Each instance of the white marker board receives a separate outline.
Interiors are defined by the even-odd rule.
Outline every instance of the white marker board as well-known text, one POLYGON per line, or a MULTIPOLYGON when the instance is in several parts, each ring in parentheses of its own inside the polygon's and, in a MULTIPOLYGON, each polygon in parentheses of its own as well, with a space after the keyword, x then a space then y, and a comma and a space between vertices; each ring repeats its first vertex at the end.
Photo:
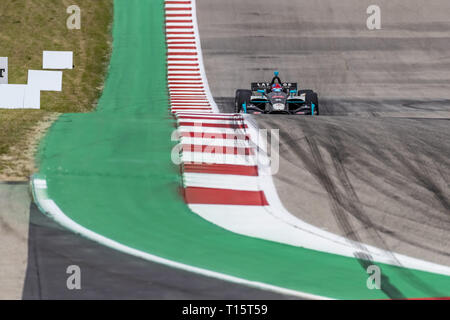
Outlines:
POLYGON ((73 69, 73 52, 71 51, 43 51, 43 69, 73 69))
POLYGON ((0 108, 13 109, 20 109, 24 108, 33 109, 40 109, 40 91, 38 88, 27 85, 21 84, 0 84, 0 108))
POLYGON ((23 108, 24 102, 25 93, 25 89, 26 85, 12 84, 0 84, 0 108, 15 109, 19 109, 23 108))
POLYGON ((28 109, 40 109, 40 91, 38 88, 28 85, 25 88, 25 92, 24 99, 23 108, 28 109))
POLYGON ((37 88, 42 91, 62 91, 62 81, 63 71, 52 71, 32 70, 28 70, 28 85, 37 88))

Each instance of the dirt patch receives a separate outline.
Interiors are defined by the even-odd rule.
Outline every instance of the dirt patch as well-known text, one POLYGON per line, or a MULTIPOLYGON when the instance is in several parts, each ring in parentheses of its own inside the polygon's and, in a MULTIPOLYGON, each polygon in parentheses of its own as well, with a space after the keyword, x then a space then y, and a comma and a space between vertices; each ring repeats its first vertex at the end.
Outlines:
POLYGON ((37 122, 37 124, 28 129, 24 138, 21 143, 17 143, 10 147, 7 154, 0 155, 0 164, 4 164, 0 173, 0 181, 27 181, 32 173, 37 171, 34 158, 40 141, 43 137, 54 121, 58 118, 59 114, 57 113, 48 113, 42 117, 42 119, 37 122))

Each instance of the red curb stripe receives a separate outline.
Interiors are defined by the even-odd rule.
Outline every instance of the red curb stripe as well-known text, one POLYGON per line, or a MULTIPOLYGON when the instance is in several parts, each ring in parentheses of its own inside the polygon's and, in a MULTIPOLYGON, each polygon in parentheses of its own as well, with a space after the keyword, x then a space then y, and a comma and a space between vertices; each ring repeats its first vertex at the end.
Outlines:
MULTIPOLYGON (((168 90, 171 92, 184 92, 188 90, 192 92, 202 93, 204 93, 204 89, 203 91, 202 87, 196 87, 194 90, 193 88, 187 89, 182 89, 185 87, 173 87, 168 90)), ((193 94, 195 93, 191 93, 193 94)))
POLYGON ((203 82, 199 80, 192 78, 194 79, 188 79, 193 81, 195 82, 189 82, 185 80, 181 79, 169 79, 168 82, 169 86, 173 85, 174 84, 182 85, 199 86, 203 86, 203 82))
POLYGON ((201 100, 197 99, 192 100, 178 99, 177 101, 177 99, 173 97, 169 100, 171 100, 172 104, 179 105, 202 105, 209 104, 209 101, 206 99, 201 100))
POLYGON ((208 100, 208 99, 204 94, 192 93, 189 94, 185 93, 172 93, 170 94, 174 100, 197 100, 201 101, 208 100))
POLYGON ((204 93, 203 89, 176 89, 176 87, 174 88, 170 88, 169 90, 169 94, 174 96, 179 95, 185 95, 187 94, 195 96, 205 96, 205 91, 204 93), (185 92, 189 90, 189 93, 185 92))
POLYGON ((198 72, 201 70, 197 68, 168 68, 168 72, 170 73, 171 72, 178 72, 187 71, 185 72, 191 71, 198 72))
POLYGON ((177 117, 181 119, 185 119, 204 120, 227 120, 232 121, 234 120, 239 121, 243 121, 243 119, 241 118, 227 117, 229 118, 217 117, 211 117, 193 116, 181 115, 177 117))
POLYGON ((168 42, 169 41, 174 40, 190 40, 194 39, 195 41, 195 37, 189 36, 171 36, 167 37, 168 42))
POLYGON ((245 124, 233 124, 215 123, 211 123, 193 122, 180 122, 179 125, 182 126, 188 126, 207 127, 223 128, 240 129, 245 129, 249 127, 245 124))
POLYGON ((171 77, 183 76, 190 77, 200 77, 200 73, 169 73, 168 76, 171 77))
POLYGON ((167 11, 189 11, 193 9, 190 7, 177 7, 171 8, 173 7, 169 7, 164 9, 167 11))
POLYGON ((186 202, 192 204, 211 204, 234 205, 247 205, 264 206, 269 205, 263 191, 249 191, 225 189, 194 187, 186 187, 184 191, 186 202))
POLYGON ((247 147, 241 147, 233 146, 235 147, 227 146, 202 145, 194 144, 183 144, 182 147, 183 152, 197 152, 217 154, 226 154, 243 155, 247 156, 254 155, 254 149, 247 147))
POLYGON ((171 42, 168 47, 167 48, 167 49, 172 50, 197 50, 197 47, 189 46, 173 46, 172 47, 171 42))
MULTIPOLYGON (((191 113, 200 112, 206 114, 211 114, 212 110, 212 108, 197 108, 197 110, 195 110, 191 108, 186 109, 182 109, 178 108, 180 110, 172 110, 172 113, 178 114, 181 113, 191 113)), ((178 109, 176 108, 171 108, 174 109, 178 109)))
POLYGON ((168 0, 163 3, 168 4, 189 4, 192 2, 190 1, 172 1, 168 0))
POLYGON ((188 87, 180 86, 171 86, 169 89, 170 92, 184 92, 188 91, 197 93, 205 93, 203 88, 202 86, 194 87, 189 87, 189 90, 188 87))
POLYGON ((198 93, 193 93, 175 92, 171 92, 170 95, 171 96, 178 98, 187 97, 196 97, 202 99, 207 98, 206 95, 198 93))
POLYGON ((199 88, 203 86, 203 82, 201 81, 192 82, 182 81, 168 80, 169 86, 176 85, 184 85, 199 86, 199 88))
POLYGON ((197 55, 197 52, 168 52, 167 55, 171 56, 176 55, 176 56, 183 55, 197 55))
POLYGON ((209 104, 199 105, 189 105, 177 104, 173 105, 172 103, 172 109, 181 109, 185 110, 194 109, 212 109, 212 108, 209 104))
MULTIPOLYGON (((168 61, 198 61, 198 58, 167 58, 168 61)), ((168 63, 169 67, 171 65, 178 65, 173 63, 168 63)))
POLYGON ((248 176, 258 176, 258 170, 257 166, 232 165, 226 164, 183 164, 183 172, 195 173, 216 174, 243 175, 248 176))
POLYGON ((171 109, 174 111, 178 110, 182 111, 197 110, 211 110, 211 108, 207 106, 203 107, 204 108, 200 107, 182 107, 176 106, 178 107, 172 107, 171 109))
POLYGON ((174 63, 170 62, 169 64, 168 62, 168 67, 187 67, 185 66, 190 67, 197 67, 200 65, 197 63, 174 63))
POLYGON ((208 114, 210 110, 212 110, 211 106, 206 106, 206 105, 201 107, 199 106, 195 107, 189 106, 172 106, 171 109, 178 112, 179 113, 187 112, 190 113, 191 111, 194 112, 208 112, 208 114))
POLYGON ((187 24, 194 22, 191 20, 172 20, 166 19, 166 23, 189 23, 187 24))
POLYGON ((208 100, 205 95, 202 97, 197 95, 193 96, 185 96, 184 94, 180 94, 179 96, 174 95, 174 97, 172 97, 172 100, 180 101, 187 100, 203 101, 208 100))
POLYGON ((170 110, 172 114, 175 114, 181 112, 187 112, 191 111, 193 112, 200 111, 206 113, 212 114, 212 109, 172 109, 174 110, 170 110))
POLYGON ((167 34, 165 35, 182 35, 189 34, 193 35, 195 33, 192 31, 185 31, 187 32, 178 31, 174 32, 176 31, 169 31, 165 33, 167 34))
POLYGON ((183 132, 182 131, 181 136, 186 137, 196 138, 209 139, 229 139, 246 140, 250 140, 250 138, 248 134, 231 133, 218 133, 198 132, 183 132))
POLYGON ((212 110, 211 106, 207 105, 203 106, 172 106, 171 109, 179 112, 194 111, 202 112, 205 110, 212 110))
MULTIPOLYGON (((179 89, 171 88, 170 90, 169 88, 170 94, 171 95, 183 95, 187 94, 186 91, 190 89, 187 89, 179 89)), ((204 96, 205 94, 206 93, 202 90, 204 89, 191 89, 190 90, 189 95, 204 96)))
POLYGON ((179 92, 171 92, 170 95, 176 97, 180 98, 183 97, 196 97, 202 99, 207 97, 205 94, 200 92, 194 93, 189 92, 189 93, 185 91, 180 91, 179 89, 179 92))
POLYGON ((208 104, 172 104, 172 107, 175 108, 210 108, 212 107, 208 104))
POLYGON ((181 14, 166 14, 165 17, 192 17, 192 14, 188 13, 185 13, 181 14))
POLYGON ((196 50, 196 47, 194 46, 171 46, 171 43, 168 47, 169 50, 196 50))
POLYGON ((209 101, 203 101, 199 102, 193 101, 173 101, 172 104, 183 105, 190 106, 201 105, 205 105, 209 104, 209 101))
POLYGON ((179 45, 182 44, 180 45, 191 44, 195 44, 195 41, 173 41, 175 42, 170 42, 169 45, 173 45, 175 44, 179 45))
POLYGON ((166 29, 193 29, 193 26, 191 25, 180 26, 176 26, 166 25, 166 29))
POLYGON ((195 83, 189 82, 178 82, 172 81, 174 82, 169 82, 169 86, 172 85, 198 85, 200 86, 204 83, 200 82, 193 82, 195 83))
POLYGON ((169 99, 174 103, 178 103, 179 104, 183 103, 188 104, 194 104, 198 103, 203 104, 207 102, 209 103, 208 99, 195 98, 193 99, 187 99, 185 98, 179 99, 175 96, 174 96, 169 99))
POLYGON ((194 109, 211 109, 211 106, 209 105, 172 105, 172 109, 181 109, 185 110, 194 109))
POLYGON ((199 65, 191 64, 176 64, 170 63, 172 64, 168 64, 168 71, 195 71, 199 72, 200 70, 201 69, 197 66, 199 65))
POLYGON ((203 79, 199 78, 173 78, 169 77, 168 79, 169 83, 171 81, 199 81, 203 79))
POLYGON ((204 112, 204 111, 208 112, 213 109, 212 108, 208 106, 204 106, 206 107, 171 107, 172 111, 183 112, 196 111, 200 112, 204 112))
MULTIPOLYGON (((185 93, 171 93, 170 95, 170 99, 173 100, 181 101, 183 99, 178 99, 181 98, 185 99, 187 97, 184 97, 185 93)), ((194 99, 187 99, 190 100, 196 100, 203 101, 207 100, 206 96, 192 94, 192 96, 190 96, 194 99)))

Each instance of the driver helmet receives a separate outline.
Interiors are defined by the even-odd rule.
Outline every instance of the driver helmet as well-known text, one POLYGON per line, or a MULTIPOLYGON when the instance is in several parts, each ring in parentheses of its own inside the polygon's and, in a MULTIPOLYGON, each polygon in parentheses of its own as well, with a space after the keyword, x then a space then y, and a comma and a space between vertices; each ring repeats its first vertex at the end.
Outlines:
POLYGON ((275 92, 281 92, 283 88, 282 87, 280 84, 276 83, 277 84, 273 84, 272 87, 272 91, 275 92))

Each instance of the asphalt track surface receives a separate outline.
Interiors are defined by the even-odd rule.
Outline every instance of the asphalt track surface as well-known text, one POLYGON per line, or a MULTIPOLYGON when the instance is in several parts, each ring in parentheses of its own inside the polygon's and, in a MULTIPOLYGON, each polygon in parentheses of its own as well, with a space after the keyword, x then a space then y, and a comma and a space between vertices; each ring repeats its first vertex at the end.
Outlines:
POLYGON ((227 299, 289 299, 290 297, 251 288, 183 271, 134 257, 109 248, 84 238, 64 228, 45 216, 32 204, 30 210, 30 222, 28 256, 28 264, 23 291, 23 299, 31 300, 44 299, 158 299, 227 299), (81 272, 81 290, 68 290, 66 283, 70 275, 65 272, 70 265, 79 265, 81 272))
POLYGON ((313 89, 319 93, 321 116, 315 118, 287 116, 260 116, 253 118, 261 128, 280 129, 280 170, 275 176, 275 183, 284 206, 300 219, 334 233, 391 251, 450 266, 450 56, 450 1, 377 1, 381 8, 382 30, 370 31, 366 28, 366 9, 373 1, 327 1, 254 0, 242 1, 198 0, 198 11, 203 53, 210 87, 222 111, 232 112, 235 88, 249 88, 250 81, 271 80, 273 70, 279 70, 282 79, 299 82, 300 87, 313 89))

